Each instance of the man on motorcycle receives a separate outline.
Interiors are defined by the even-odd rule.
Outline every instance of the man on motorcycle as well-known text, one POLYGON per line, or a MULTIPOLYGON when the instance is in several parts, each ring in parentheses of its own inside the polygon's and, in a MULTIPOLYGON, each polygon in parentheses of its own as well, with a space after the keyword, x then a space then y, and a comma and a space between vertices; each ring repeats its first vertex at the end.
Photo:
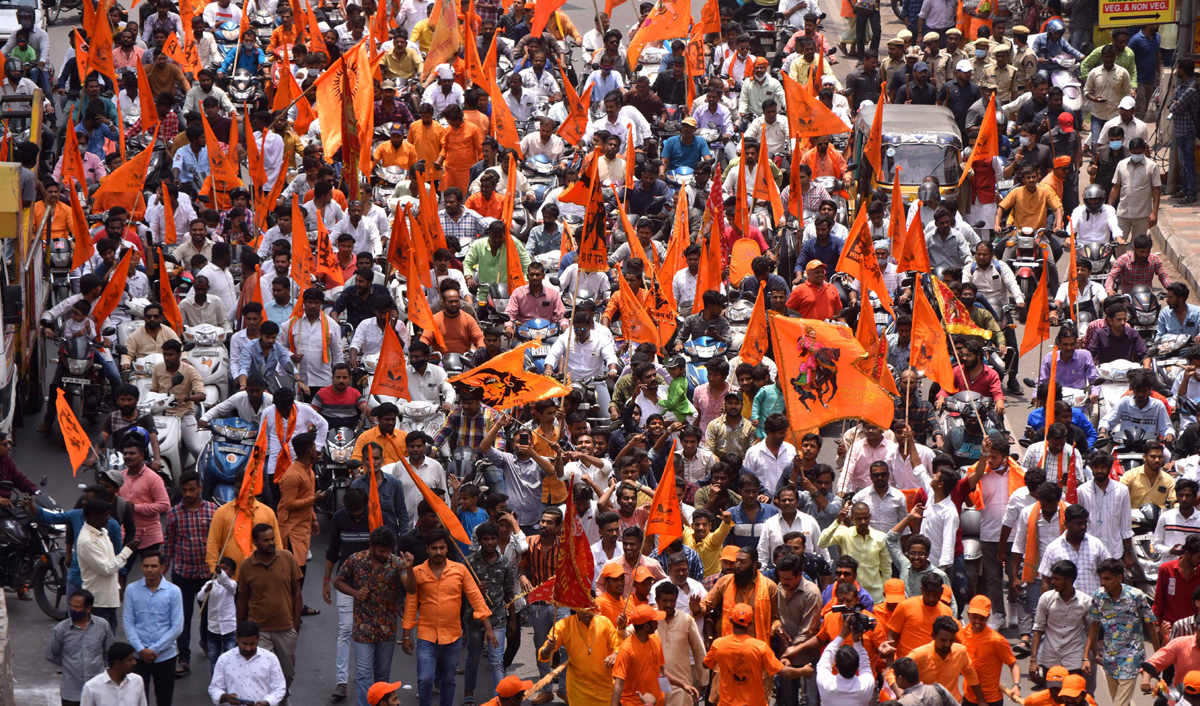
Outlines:
POLYGON ((177 338, 163 342, 161 350, 164 361, 155 365, 151 377, 151 392, 164 392, 173 396, 174 402, 163 414, 177 417, 180 421, 182 441, 187 450, 198 458, 203 448, 203 443, 197 429, 197 419, 193 412, 195 403, 205 401, 204 383, 199 373, 190 363, 185 364, 182 358, 182 345, 177 338), (178 373, 183 374, 184 381, 176 385, 172 377, 178 373))
POLYGON ((668 138, 663 145, 662 154, 662 168, 664 174, 668 171, 682 167, 695 169, 701 161, 709 161, 713 159, 708 143, 704 138, 696 135, 697 129, 697 123, 696 118, 690 116, 683 119, 680 124, 680 134, 668 138))
POLYGON ((567 327, 566 311, 558 291, 544 286, 545 271, 541 262, 530 262, 526 272, 528 283, 515 289, 511 293, 505 312, 509 319, 505 324, 505 334, 511 338, 519 325, 536 318, 546 319, 555 323, 562 330, 567 327))
POLYGON ((1200 306, 1187 303, 1190 291, 1187 285, 1181 282, 1176 282, 1167 286, 1166 293, 1165 306, 1160 313, 1157 323, 1157 335, 1162 336, 1170 334, 1182 334, 1192 337, 1192 346, 1200 342, 1200 306))
POLYGON ((263 412, 273 404, 273 396, 266 392, 266 383, 262 377, 256 374, 248 377, 242 390, 206 410, 198 422, 199 428, 206 429, 213 420, 235 416, 257 426, 262 423, 263 412))
POLYGON ((603 376, 603 379, 595 380, 592 386, 595 392, 598 409, 604 410, 608 409, 610 398, 607 380, 616 380, 620 372, 619 363, 611 338, 592 335, 593 321, 587 312, 577 311, 573 320, 573 326, 569 334, 559 336, 546 357, 545 368, 561 375, 568 372, 573 380, 588 380, 603 376))
POLYGON ((1085 57, 1079 50, 1072 46, 1064 36, 1065 27, 1062 21, 1057 18, 1050 20, 1047 24, 1045 33, 1034 35, 1030 40, 1029 45, 1038 61, 1038 70, 1048 74, 1053 71, 1062 68, 1056 59, 1061 55, 1065 54, 1073 58, 1077 61, 1082 61, 1085 57))
MULTIPOLYGON (((1028 227, 1036 231, 1045 228, 1047 211, 1054 213, 1054 223, 1053 230, 1061 230, 1063 225, 1063 204, 1051 187, 1040 182, 1037 169, 1027 165, 1021 172, 1022 188, 1015 188, 1002 200, 996 217, 995 230, 1001 231, 1011 215, 1014 226, 1019 229, 1028 227)), ((1050 244, 1055 245, 1053 237, 1050 244)))
POLYGON ((246 70, 253 76, 268 75, 269 67, 265 53, 258 46, 258 39, 254 32, 248 31, 242 35, 240 47, 233 51, 227 52, 218 72, 218 77, 230 77, 238 70, 246 70))
POLYGON ((359 390, 351 386, 351 367, 343 363, 333 366, 333 384, 323 388, 313 397, 312 406, 327 422, 331 429, 346 427, 352 428, 357 426, 360 418, 365 417, 368 412, 368 404, 366 396, 359 390))
MULTIPOLYGON (((114 441, 112 448, 121 449, 126 434, 133 428, 140 428, 149 438, 149 448, 151 452, 149 464, 156 472, 163 468, 162 457, 159 448, 157 429, 152 416, 148 414, 142 415, 138 411, 139 388, 130 384, 122 384, 116 391, 117 409, 102 417, 99 441, 94 448, 105 449, 110 438, 114 441)), ((95 450, 90 457, 95 459, 95 450)))
MULTIPOLYGON (((1091 280, 1092 270, 1091 262, 1084 258, 1077 258, 1076 271, 1076 284, 1078 291, 1076 302, 1076 309, 1089 311, 1094 318, 1103 310, 1103 302, 1107 295, 1102 285, 1091 280)), ((1062 283, 1056 295, 1048 319, 1051 325, 1058 325, 1060 320, 1074 318, 1075 314, 1068 308, 1069 290, 1070 283, 1062 283)))
POLYGON ((933 222, 925 225, 925 235, 930 264, 934 269, 945 267, 965 269, 972 260, 969 244, 962 234, 954 228, 954 212, 944 207, 940 207, 935 211, 933 222))
POLYGON ((50 39, 48 33, 36 24, 36 11, 32 6, 22 5, 16 11, 18 30, 13 31, 0 51, 6 57, 12 57, 12 52, 17 44, 18 31, 24 32, 28 42, 28 47, 33 49, 36 57, 36 64, 30 67, 29 79, 43 90, 44 95, 49 98, 52 94, 51 84, 52 68, 48 63, 50 52, 50 39))
POLYGON ((143 313, 144 324, 142 328, 130 334, 126 342, 127 353, 121 356, 121 367, 125 370, 129 370, 134 360, 156 353, 161 353, 163 344, 168 341, 178 341, 178 335, 170 327, 163 325, 163 315, 161 306, 155 303, 144 306, 143 313))
POLYGON ((1124 241, 1114 208, 1105 202, 1106 196, 1103 188, 1094 182, 1086 188, 1083 195, 1083 203, 1075 209, 1071 216, 1071 222, 1077 247, 1093 243, 1099 243, 1105 245, 1115 242, 1123 245, 1124 241))
POLYGON ((407 346, 409 336, 407 328, 398 324, 398 309, 391 297, 386 293, 373 293, 370 299, 373 316, 362 320, 357 326, 351 340, 348 357, 349 366, 352 370, 358 368, 361 356, 376 355, 382 350, 385 330, 389 325, 396 332, 403 345, 407 346))
POLYGON ((1113 264, 1105 283, 1105 288, 1109 295, 1128 294, 1135 285, 1151 286, 1156 275, 1164 287, 1170 286, 1172 280, 1166 272, 1158 255, 1152 252, 1153 241, 1148 234, 1141 234, 1132 239, 1132 250, 1119 257, 1113 264))
POLYGON ((1121 397, 1117 404, 1100 420, 1098 432, 1099 438, 1108 438, 1111 432, 1118 428, 1138 427, 1152 439, 1158 439, 1167 445, 1173 441, 1174 431, 1167 408, 1162 401, 1151 396, 1153 384, 1153 374, 1148 371, 1132 371, 1129 376, 1129 389, 1131 394, 1121 397))
MULTIPOLYGON (((1081 390, 1088 390, 1093 382, 1100 377, 1090 352, 1086 350, 1078 350, 1079 341, 1077 333, 1072 326, 1066 325, 1060 329, 1056 339, 1056 344, 1058 348, 1055 381, 1059 387, 1073 388, 1081 390)), ((1054 354, 1053 350, 1044 356, 1040 367, 1038 380, 1039 384, 1049 379, 1054 354)), ((1098 398, 1093 393, 1091 401, 1095 402, 1098 398)))
POLYGON ((709 84, 705 97, 705 101, 694 106, 691 117, 695 118, 697 125, 700 129, 715 129, 720 139, 724 140, 730 138, 733 133, 733 123, 731 113, 721 102, 724 92, 724 86, 719 80, 713 79, 709 84))
MULTIPOLYGON (((1011 316, 1001 313, 1010 300, 1019 308, 1024 308, 1026 303, 1015 278, 1008 264, 995 258, 992 243, 982 240, 976 246, 974 252, 974 260, 964 271, 964 279, 975 285, 979 295, 984 297, 997 318, 1004 320, 1005 324, 1011 323, 1011 316)), ((1014 394, 1021 394, 1021 390, 1017 377, 1017 366, 1013 364, 1014 360, 1008 360, 1006 348, 1015 351, 1017 346, 1016 330, 1005 325, 1004 330, 1004 342, 995 341, 1000 347, 1001 356, 1006 356, 1006 365, 1009 370, 1008 390, 1014 394)))
MULTIPOLYGON (((985 363, 983 346, 979 341, 967 339, 959 347, 959 358, 961 364, 954 367, 954 383, 957 390, 975 392, 992 399, 997 417, 1002 418, 1005 412, 1005 397, 998 373, 985 363)), ((934 404, 939 411, 943 408, 949 393, 943 388, 938 394, 934 404)))
POLYGON ((1137 330, 1127 324, 1128 316, 1128 306, 1121 301, 1108 306, 1105 313, 1105 322, 1090 338, 1087 348, 1097 366, 1116 360, 1124 360, 1142 363, 1148 369, 1151 363, 1146 345, 1137 330))

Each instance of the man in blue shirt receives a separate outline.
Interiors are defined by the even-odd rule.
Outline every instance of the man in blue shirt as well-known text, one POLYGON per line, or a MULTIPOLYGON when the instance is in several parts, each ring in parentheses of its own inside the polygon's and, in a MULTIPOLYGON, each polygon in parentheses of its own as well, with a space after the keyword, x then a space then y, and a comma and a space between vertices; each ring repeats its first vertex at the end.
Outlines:
POLYGON ((1190 292, 1186 284, 1179 282, 1174 282, 1166 288, 1165 307, 1161 310, 1157 323, 1157 335, 1182 334, 1193 337, 1193 344, 1200 343, 1196 338, 1200 332, 1200 306, 1186 303, 1190 292))
POLYGON ((164 567, 157 550, 146 550, 141 559, 143 578, 127 586, 123 614, 123 624, 127 639, 137 653, 138 659, 133 671, 142 677, 148 701, 151 684, 153 682, 156 703, 162 706, 172 706, 177 654, 176 641, 183 629, 182 592, 178 587, 163 578, 164 567))
POLYGON ((120 137, 106 116, 102 107, 97 104, 92 106, 87 110, 81 123, 76 126, 76 135, 80 145, 85 151, 95 154, 102 162, 106 157, 105 140, 111 140, 115 143, 119 143, 120 137))
POLYGON ((832 222, 828 219, 819 218, 814 223, 816 238, 804 241, 799 258, 797 259, 795 272, 799 281, 809 261, 816 259, 825 263, 828 272, 835 271, 845 241, 832 235, 832 222))
POLYGON ((243 33, 241 47, 235 51, 227 52, 218 73, 224 76, 232 76, 239 69, 245 69, 255 76, 267 68, 267 62, 265 54, 257 45, 257 38, 254 32, 243 33), (236 67, 234 63, 236 58, 236 67))
POLYGON ((1162 60, 1159 52, 1161 41, 1156 24, 1149 24, 1141 28, 1129 41, 1128 47, 1134 54, 1137 77, 1135 116, 1144 121, 1149 100, 1158 84, 1162 60))
MULTIPOLYGON (((35 504, 32 496, 26 496, 25 502, 27 510, 34 514, 38 521, 46 524, 67 526, 69 539, 68 548, 70 563, 63 595, 67 598, 82 587, 82 582, 77 553, 69 550, 78 542, 78 538, 85 524, 82 506, 94 497, 107 500, 109 494, 102 486, 92 485, 84 488, 79 509, 57 512, 47 510, 35 504)), ((106 528, 113 545, 114 552, 119 552, 122 547, 121 528, 119 522, 110 516, 106 528)))
POLYGON ((1051 19, 1047 25, 1047 32, 1035 35, 1030 40, 1030 47, 1037 58, 1039 71, 1049 72, 1058 66, 1053 60, 1062 53, 1073 57, 1078 61, 1082 61, 1085 57, 1078 49, 1072 46, 1064 36, 1065 28, 1061 20, 1051 19))
POLYGON ((175 178, 181 189, 194 195, 201 187, 205 178, 210 173, 210 168, 203 126, 194 122, 187 127, 185 134, 189 143, 179 149, 175 154, 172 161, 172 168, 175 178))
POLYGON ((697 126, 696 118, 688 116, 682 120, 680 126, 680 134, 667 139, 663 146, 662 157, 665 171, 681 167, 687 167, 694 170, 701 160, 711 160, 711 154, 707 141, 702 137, 696 136, 697 126))

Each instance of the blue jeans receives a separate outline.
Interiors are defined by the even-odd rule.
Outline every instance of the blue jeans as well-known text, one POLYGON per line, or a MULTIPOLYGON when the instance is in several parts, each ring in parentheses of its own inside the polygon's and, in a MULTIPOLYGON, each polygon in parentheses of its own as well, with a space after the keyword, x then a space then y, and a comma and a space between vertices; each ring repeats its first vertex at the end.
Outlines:
MULTIPOLYGON (((557 608, 553 605, 542 603, 537 603, 529 606, 531 622, 534 630, 534 642, 535 650, 540 650, 553 626, 559 620, 569 617, 571 611, 566 608, 557 608)), ((551 662, 543 662, 539 660, 537 664, 540 676, 544 677, 554 670, 551 662)), ((552 693, 553 681, 542 690, 546 693, 552 693)), ((563 654, 560 662, 565 660, 565 652, 559 651, 563 654)))
POLYGON ((1035 615, 1042 591, 1042 585, 1040 576, 1035 576, 1033 580, 1025 586, 1022 599, 1019 603, 1018 617, 1019 635, 1031 635, 1035 615))
POLYGON ((234 632, 223 634, 218 634, 210 631, 207 635, 206 646, 210 669, 210 679, 215 668, 216 663, 221 654, 236 647, 236 640, 234 632))
POLYGON ((1094 148, 1099 144, 1107 145, 1109 139, 1106 134, 1101 134, 1103 131, 1103 126, 1107 121, 1100 118, 1093 114, 1090 117, 1091 126, 1090 124, 1090 145, 1094 148))
POLYGON ((335 590, 335 601, 338 613, 338 627, 335 664, 337 684, 348 684, 349 663, 351 648, 351 639, 353 624, 353 597, 335 590))
POLYGON ((1195 134, 1176 134, 1175 141, 1179 163, 1179 169, 1181 177, 1181 187, 1184 196, 1193 198, 1197 197, 1197 182, 1194 152, 1195 146, 1195 134))
POLYGON ((436 678, 439 688, 439 706, 455 706, 455 683, 456 671, 462 648, 462 637, 454 642, 440 645, 436 643, 419 639, 416 640, 416 650, 419 706, 432 706, 434 681, 436 678))
POLYGON ((392 659, 396 644, 394 638, 382 642, 368 643, 352 642, 355 665, 355 690, 357 701, 357 706, 369 706, 367 699, 367 694, 371 685, 376 682, 389 682, 392 659))
POLYGON ((485 650, 493 681, 493 696, 496 684, 505 677, 503 661, 506 644, 506 625, 502 622, 499 627, 494 627, 493 631, 499 645, 494 648, 486 644, 485 635, 482 626, 474 629, 469 629, 467 633, 467 653, 466 658, 464 692, 473 694, 477 680, 479 660, 485 650))

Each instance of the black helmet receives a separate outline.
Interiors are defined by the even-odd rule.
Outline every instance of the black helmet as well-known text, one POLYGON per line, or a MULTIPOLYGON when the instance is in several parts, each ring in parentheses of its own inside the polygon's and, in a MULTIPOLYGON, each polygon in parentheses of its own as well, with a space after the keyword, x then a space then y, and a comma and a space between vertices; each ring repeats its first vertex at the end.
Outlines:
POLYGON ((919 186, 917 194, 920 201, 927 203, 933 203, 940 199, 940 189, 936 184, 930 181, 924 181, 919 186))

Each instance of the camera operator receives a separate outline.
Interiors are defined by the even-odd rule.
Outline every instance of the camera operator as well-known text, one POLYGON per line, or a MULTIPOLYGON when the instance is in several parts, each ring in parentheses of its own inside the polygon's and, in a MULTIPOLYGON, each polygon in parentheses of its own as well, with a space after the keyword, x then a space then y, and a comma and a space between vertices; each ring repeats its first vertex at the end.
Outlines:
POLYGON ((789 650, 787 655, 809 653, 814 650, 823 649, 840 635, 857 645, 861 645, 870 662, 869 668, 871 672, 883 666, 883 659, 878 650, 887 640, 887 634, 880 620, 860 602, 857 585, 851 581, 836 584, 835 604, 823 617, 820 629, 797 649, 789 650))

